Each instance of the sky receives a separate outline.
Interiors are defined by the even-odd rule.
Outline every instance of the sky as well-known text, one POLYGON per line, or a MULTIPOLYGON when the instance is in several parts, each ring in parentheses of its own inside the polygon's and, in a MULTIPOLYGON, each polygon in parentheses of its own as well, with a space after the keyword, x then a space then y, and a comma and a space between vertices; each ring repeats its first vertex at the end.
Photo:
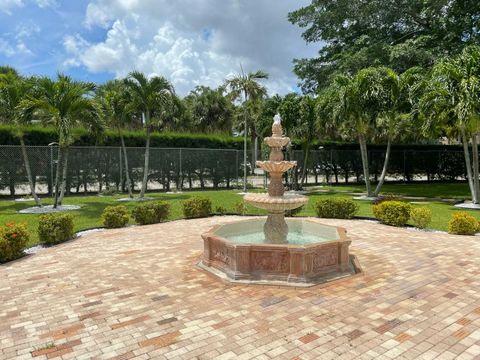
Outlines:
POLYGON ((266 71, 271 77, 265 83, 270 94, 284 94, 298 90, 298 80, 292 71, 294 58, 314 57, 318 50, 318 46, 306 44, 301 37, 301 29, 287 21, 287 13, 308 4, 308 0, 0 0, 0 65, 11 65, 25 75, 41 75, 54 76, 58 72, 66 73, 77 79, 100 83, 109 79, 125 77, 131 70, 139 70, 151 76, 160 74, 170 80, 180 95, 185 95, 197 85, 216 87, 222 84, 225 78, 233 77, 241 71, 241 65, 245 72, 260 70, 266 71))

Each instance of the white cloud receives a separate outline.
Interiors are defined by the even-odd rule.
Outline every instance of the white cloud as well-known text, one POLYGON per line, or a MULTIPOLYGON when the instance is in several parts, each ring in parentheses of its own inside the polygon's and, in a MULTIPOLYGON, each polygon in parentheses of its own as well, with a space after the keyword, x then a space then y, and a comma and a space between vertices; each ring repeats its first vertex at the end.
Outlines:
POLYGON ((35 0, 36 4, 41 8, 53 7, 57 7, 58 6, 58 2, 55 0, 35 0))
POLYGON ((22 0, 1 0, 0 3, 0 11, 2 11, 10 15, 12 14, 12 10, 15 8, 22 7, 24 4, 22 0))
POLYGON ((267 83, 270 93, 285 93, 294 90, 297 80, 292 73, 292 58, 312 56, 315 49, 306 46, 300 35, 301 31, 286 20, 288 12, 306 4, 308 0, 295 1, 283 0, 233 0, 229 1, 207 0, 94 0, 88 4, 84 24, 89 28, 101 27, 106 29, 106 37, 101 41, 89 42, 77 34, 65 37, 64 46, 69 56, 63 65, 70 66, 84 66, 91 72, 111 71, 118 77, 122 77, 135 68, 148 74, 164 75, 172 81, 179 93, 185 94, 195 86, 201 84, 218 87, 229 74, 239 72, 241 63, 246 71, 263 70, 268 72, 271 78, 267 83))

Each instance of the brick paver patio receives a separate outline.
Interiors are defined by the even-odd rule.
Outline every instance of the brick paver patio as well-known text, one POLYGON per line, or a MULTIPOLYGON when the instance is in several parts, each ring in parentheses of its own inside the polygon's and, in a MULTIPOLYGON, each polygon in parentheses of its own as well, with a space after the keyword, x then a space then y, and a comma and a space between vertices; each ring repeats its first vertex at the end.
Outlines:
POLYGON ((0 267, 0 359, 48 359, 52 358, 77 359, 101 358, 106 359, 154 358, 203 359, 271 359, 471 359, 480 356, 480 239, 399 229, 360 221, 324 220, 320 222, 345 226, 352 241, 351 252, 357 256, 364 271, 363 275, 327 285, 304 289, 235 285, 225 284, 194 267, 203 250, 200 234, 214 224, 239 219, 235 217, 217 217, 93 233, 0 267))

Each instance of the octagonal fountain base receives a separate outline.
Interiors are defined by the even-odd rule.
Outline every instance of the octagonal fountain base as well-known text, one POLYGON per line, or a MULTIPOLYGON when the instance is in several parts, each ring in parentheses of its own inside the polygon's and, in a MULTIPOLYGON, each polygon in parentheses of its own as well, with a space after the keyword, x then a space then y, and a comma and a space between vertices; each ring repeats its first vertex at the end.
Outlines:
POLYGON ((310 286, 360 273, 360 267, 355 257, 349 254, 349 246, 351 242, 347 237, 345 228, 324 225, 312 220, 298 219, 285 219, 289 229, 287 243, 266 243, 263 228, 266 218, 250 219, 213 227, 210 231, 202 235, 204 242, 204 254, 199 266, 221 278, 232 282, 280 285, 310 286))

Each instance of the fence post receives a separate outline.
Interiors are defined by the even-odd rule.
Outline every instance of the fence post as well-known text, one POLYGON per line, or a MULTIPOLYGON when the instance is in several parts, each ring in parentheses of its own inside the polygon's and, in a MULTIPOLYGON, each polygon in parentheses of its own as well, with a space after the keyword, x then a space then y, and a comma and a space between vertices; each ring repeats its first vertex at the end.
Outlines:
POLYGON ((238 175, 239 177, 238 170, 238 154, 239 150, 237 148, 236 153, 236 164, 235 168, 236 174, 236 185, 237 189, 239 185, 239 180, 238 175))
POLYGON ((179 153, 179 177, 180 189, 182 192, 183 188, 183 177, 182 160, 182 148, 180 148, 179 153))
POLYGON ((54 195, 54 182, 53 175, 54 171, 53 170, 53 146, 50 146, 50 176, 51 188, 51 192, 52 198, 54 195))
POLYGON ((123 192, 123 183, 122 185, 123 179, 123 168, 122 159, 123 161, 122 154, 122 149, 123 148, 119 147, 119 187, 122 192, 123 192))

